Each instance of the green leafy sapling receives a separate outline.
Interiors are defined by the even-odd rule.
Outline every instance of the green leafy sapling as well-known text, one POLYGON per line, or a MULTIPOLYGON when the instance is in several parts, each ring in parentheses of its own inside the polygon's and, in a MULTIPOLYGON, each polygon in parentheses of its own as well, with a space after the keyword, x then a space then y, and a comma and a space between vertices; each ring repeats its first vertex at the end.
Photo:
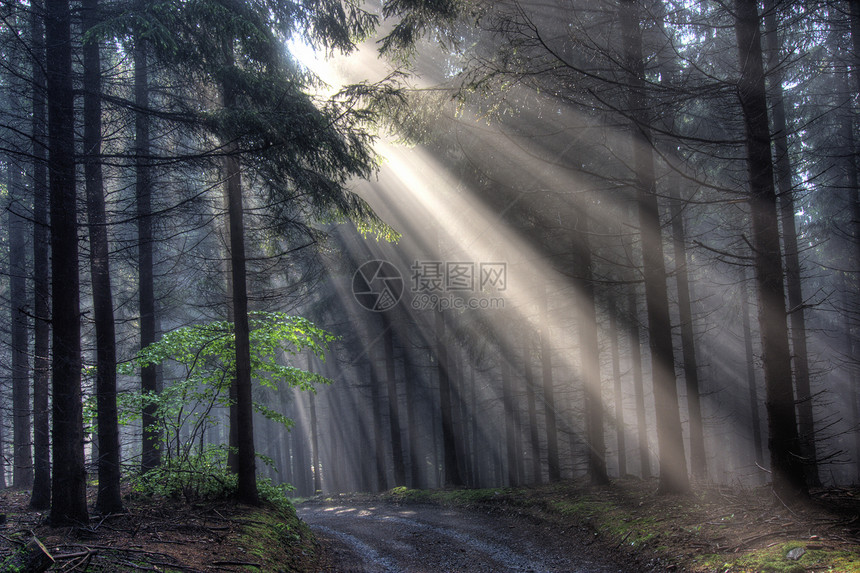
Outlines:
MULTIPOLYGON (((133 360, 120 366, 120 373, 130 375, 138 368, 154 365, 164 365, 172 375, 160 393, 130 393, 120 397, 121 419, 126 423, 139 416, 144 405, 155 404, 164 460, 163 466, 142 477, 141 485, 144 490, 169 495, 183 494, 188 498, 226 496, 235 485, 234 476, 226 475, 226 448, 205 443, 205 432, 219 422, 214 409, 230 407, 229 388, 235 374, 235 352, 232 322, 218 321, 180 328, 167 333, 158 341, 140 350, 133 360)), ((326 377, 283 363, 282 357, 308 352, 323 361, 330 343, 337 338, 306 319, 277 312, 254 312, 249 315, 252 376, 261 386, 276 391, 284 386, 315 392, 315 385, 331 383, 326 377)), ((293 422, 283 414, 255 401, 254 407, 257 412, 289 429, 293 422)))

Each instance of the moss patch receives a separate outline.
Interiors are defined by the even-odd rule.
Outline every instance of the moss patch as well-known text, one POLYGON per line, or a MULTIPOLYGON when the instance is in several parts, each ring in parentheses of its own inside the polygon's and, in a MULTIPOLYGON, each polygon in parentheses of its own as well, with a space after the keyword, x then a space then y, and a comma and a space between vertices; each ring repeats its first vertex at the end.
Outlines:
POLYGON ((249 567, 250 571, 284 572, 300 570, 307 561, 313 557, 316 550, 312 534, 306 524, 298 519, 293 507, 284 504, 280 508, 252 508, 241 520, 241 531, 236 544, 249 555, 249 561, 260 564, 261 568, 249 567))

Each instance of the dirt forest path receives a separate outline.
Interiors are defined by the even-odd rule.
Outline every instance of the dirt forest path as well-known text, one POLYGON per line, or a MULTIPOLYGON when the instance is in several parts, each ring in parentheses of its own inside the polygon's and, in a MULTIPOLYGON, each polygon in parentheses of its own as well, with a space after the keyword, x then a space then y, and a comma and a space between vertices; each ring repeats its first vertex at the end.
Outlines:
POLYGON ((610 553, 588 543, 588 537, 585 531, 555 531, 551 525, 513 515, 426 505, 360 504, 327 505, 316 503, 307 503, 297 507, 299 515, 312 529, 322 544, 325 555, 321 571, 376 573, 507 572, 605 573, 646 571, 638 567, 631 569, 631 563, 616 562, 610 553))

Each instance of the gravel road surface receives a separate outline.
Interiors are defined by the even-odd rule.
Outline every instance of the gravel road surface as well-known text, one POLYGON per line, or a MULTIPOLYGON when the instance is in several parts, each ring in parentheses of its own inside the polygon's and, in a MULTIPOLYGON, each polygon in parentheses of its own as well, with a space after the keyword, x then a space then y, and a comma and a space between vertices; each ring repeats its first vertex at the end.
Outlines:
POLYGON ((381 573, 503 572, 578 573, 635 573, 628 563, 613 563, 613 555, 600 555, 598 548, 588 545, 587 534, 581 531, 558 532, 548 525, 513 515, 421 505, 403 506, 383 504, 367 505, 322 505, 311 503, 297 507, 299 516, 309 525, 320 540, 326 553, 323 571, 381 573))

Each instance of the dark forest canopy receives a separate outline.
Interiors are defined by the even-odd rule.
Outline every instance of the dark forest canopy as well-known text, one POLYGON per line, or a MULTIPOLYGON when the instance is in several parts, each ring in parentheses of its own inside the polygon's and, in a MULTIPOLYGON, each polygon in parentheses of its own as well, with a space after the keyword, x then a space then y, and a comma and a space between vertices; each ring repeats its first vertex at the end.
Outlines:
POLYGON ((696 483, 770 484, 780 500, 802 500, 814 486, 856 484, 860 475, 860 305, 860 183, 860 9, 856 2, 559 0, 555 1, 404 0, 372 1, 0 1, 0 188, 4 210, 0 247, 0 484, 33 489, 33 507, 50 508, 52 522, 86 521, 85 478, 99 474, 99 512, 120 510, 119 482, 127 477, 142 487, 257 500, 259 477, 294 485, 301 494, 412 487, 513 485, 579 478, 598 484, 619 476, 657 477, 661 493, 686 492, 696 483))

